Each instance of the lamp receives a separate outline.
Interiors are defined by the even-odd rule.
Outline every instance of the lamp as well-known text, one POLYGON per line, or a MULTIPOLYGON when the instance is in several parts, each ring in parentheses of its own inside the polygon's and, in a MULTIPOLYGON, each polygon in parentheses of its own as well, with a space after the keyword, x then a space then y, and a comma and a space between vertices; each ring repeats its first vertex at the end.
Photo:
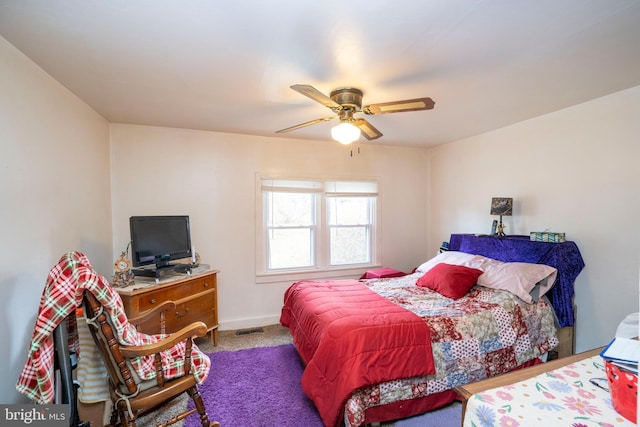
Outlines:
POLYGON ((341 120, 340 124, 332 128, 331 133, 333 139, 341 143, 341 144, 348 145, 355 141, 359 139, 361 132, 359 128, 354 125, 348 120, 341 120))
POLYGON ((497 197, 492 198, 490 215, 499 215, 500 217, 499 223, 497 227, 496 236, 507 236, 504 232, 505 227, 502 221, 502 216, 511 216, 512 214, 513 198, 497 197))

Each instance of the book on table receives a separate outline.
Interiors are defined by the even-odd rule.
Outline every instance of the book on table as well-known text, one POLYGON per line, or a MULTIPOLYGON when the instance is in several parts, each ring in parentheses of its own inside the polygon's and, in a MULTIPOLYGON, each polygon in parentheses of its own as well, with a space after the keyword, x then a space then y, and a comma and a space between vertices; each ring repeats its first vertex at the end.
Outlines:
POLYGON ((633 339, 618 337, 616 337, 604 348, 600 354, 602 358, 622 368, 632 372, 638 375, 638 365, 640 357, 640 341, 633 339))

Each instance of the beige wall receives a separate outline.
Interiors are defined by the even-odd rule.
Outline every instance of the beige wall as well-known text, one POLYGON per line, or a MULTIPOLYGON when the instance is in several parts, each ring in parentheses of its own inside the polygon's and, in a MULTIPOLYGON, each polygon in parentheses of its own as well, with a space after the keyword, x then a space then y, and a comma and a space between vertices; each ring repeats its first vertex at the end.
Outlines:
POLYGON ((111 274, 111 220, 108 123, 8 43, 0 36, 0 182, 0 234, 2 241, 0 248, 0 358, 0 403, 12 403, 28 400, 15 391, 15 383, 25 361, 45 280, 50 269, 65 252, 76 250, 85 252, 103 274, 111 274))
POLYGON ((426 213, 427 151, 423 149, 392 148, 370 144, 362 145, 361 154, 351 157, 345 148, 336 143, 300 141, 168 128, 112 124, 111 129, 114 254, 124 249, 129 239, 128 217, 134 215, 189 214, 191 219, 192 241, 203 262, 219 270, 219 297, 221 330, 278 323, 285 288, 292 282, 272 283, 256 283, 255 255, 256 247, 255 235, 256 209, 255 177, 257 173, 273 173, 296 177, 378 178, 380 182, 381 219, 384 232, 382 239, 382 263, 408 272, 436 251, 426 245, 426 213))
POLYGON ((493 219, 489 214, 491 196, 514 197, 514 216, 505 218, 508 234, 527 234, 531 231, 552 231, 565 232, 569 240, 575 241, 580 249, 586 265, 575 284, 577 308, 577 350, 581 351, 605 344, 611 339, 619 322, 629 313, 638 311, 638 256, 640 250, 640 134, 640 87, 631 89, 492 132, 432 149, 429 169, 431 183, 429 235, 431 241, 446 240, 452 232, 488 233, 493 219))

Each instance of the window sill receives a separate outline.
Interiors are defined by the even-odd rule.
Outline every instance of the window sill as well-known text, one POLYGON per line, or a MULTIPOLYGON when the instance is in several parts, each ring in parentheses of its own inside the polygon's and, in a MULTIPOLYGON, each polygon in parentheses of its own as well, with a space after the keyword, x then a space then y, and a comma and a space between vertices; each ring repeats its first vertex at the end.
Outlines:
POLYGON ((328 279, 360 277, 366 271, 381 267, 381 265, 375 264, 363 266, 346 268, 308 271, 309 270, 299 271, 294 271, 283 273, 262 273, 256 274, 256 283, 259 284, 264 283, 287 282, 293 282, 301 280, 313 280, 328 279))

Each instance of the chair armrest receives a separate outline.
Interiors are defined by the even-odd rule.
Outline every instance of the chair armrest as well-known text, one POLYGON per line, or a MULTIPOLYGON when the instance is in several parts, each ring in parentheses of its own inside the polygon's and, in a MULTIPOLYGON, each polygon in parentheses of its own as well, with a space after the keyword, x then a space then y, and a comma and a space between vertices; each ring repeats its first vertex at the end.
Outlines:
POLYGON ((139 357, 158 353, 162 351, 170 348, 180 342, 195 336, 200 337, 205 335, 207 331, 207 325, 203 322, 194 322, 189 325, 155 343, 138 346, 121 346, 121 354, 125 357, 139 357))
POLYGON ((138 325, 155 316, 159 316, 160 313, 167 311, 171 311, 175 310, 176 306, 174 301, 166 301, 153 308, 146 311, 135 317, 129 318, 129 322, 134 325, 138 325))

